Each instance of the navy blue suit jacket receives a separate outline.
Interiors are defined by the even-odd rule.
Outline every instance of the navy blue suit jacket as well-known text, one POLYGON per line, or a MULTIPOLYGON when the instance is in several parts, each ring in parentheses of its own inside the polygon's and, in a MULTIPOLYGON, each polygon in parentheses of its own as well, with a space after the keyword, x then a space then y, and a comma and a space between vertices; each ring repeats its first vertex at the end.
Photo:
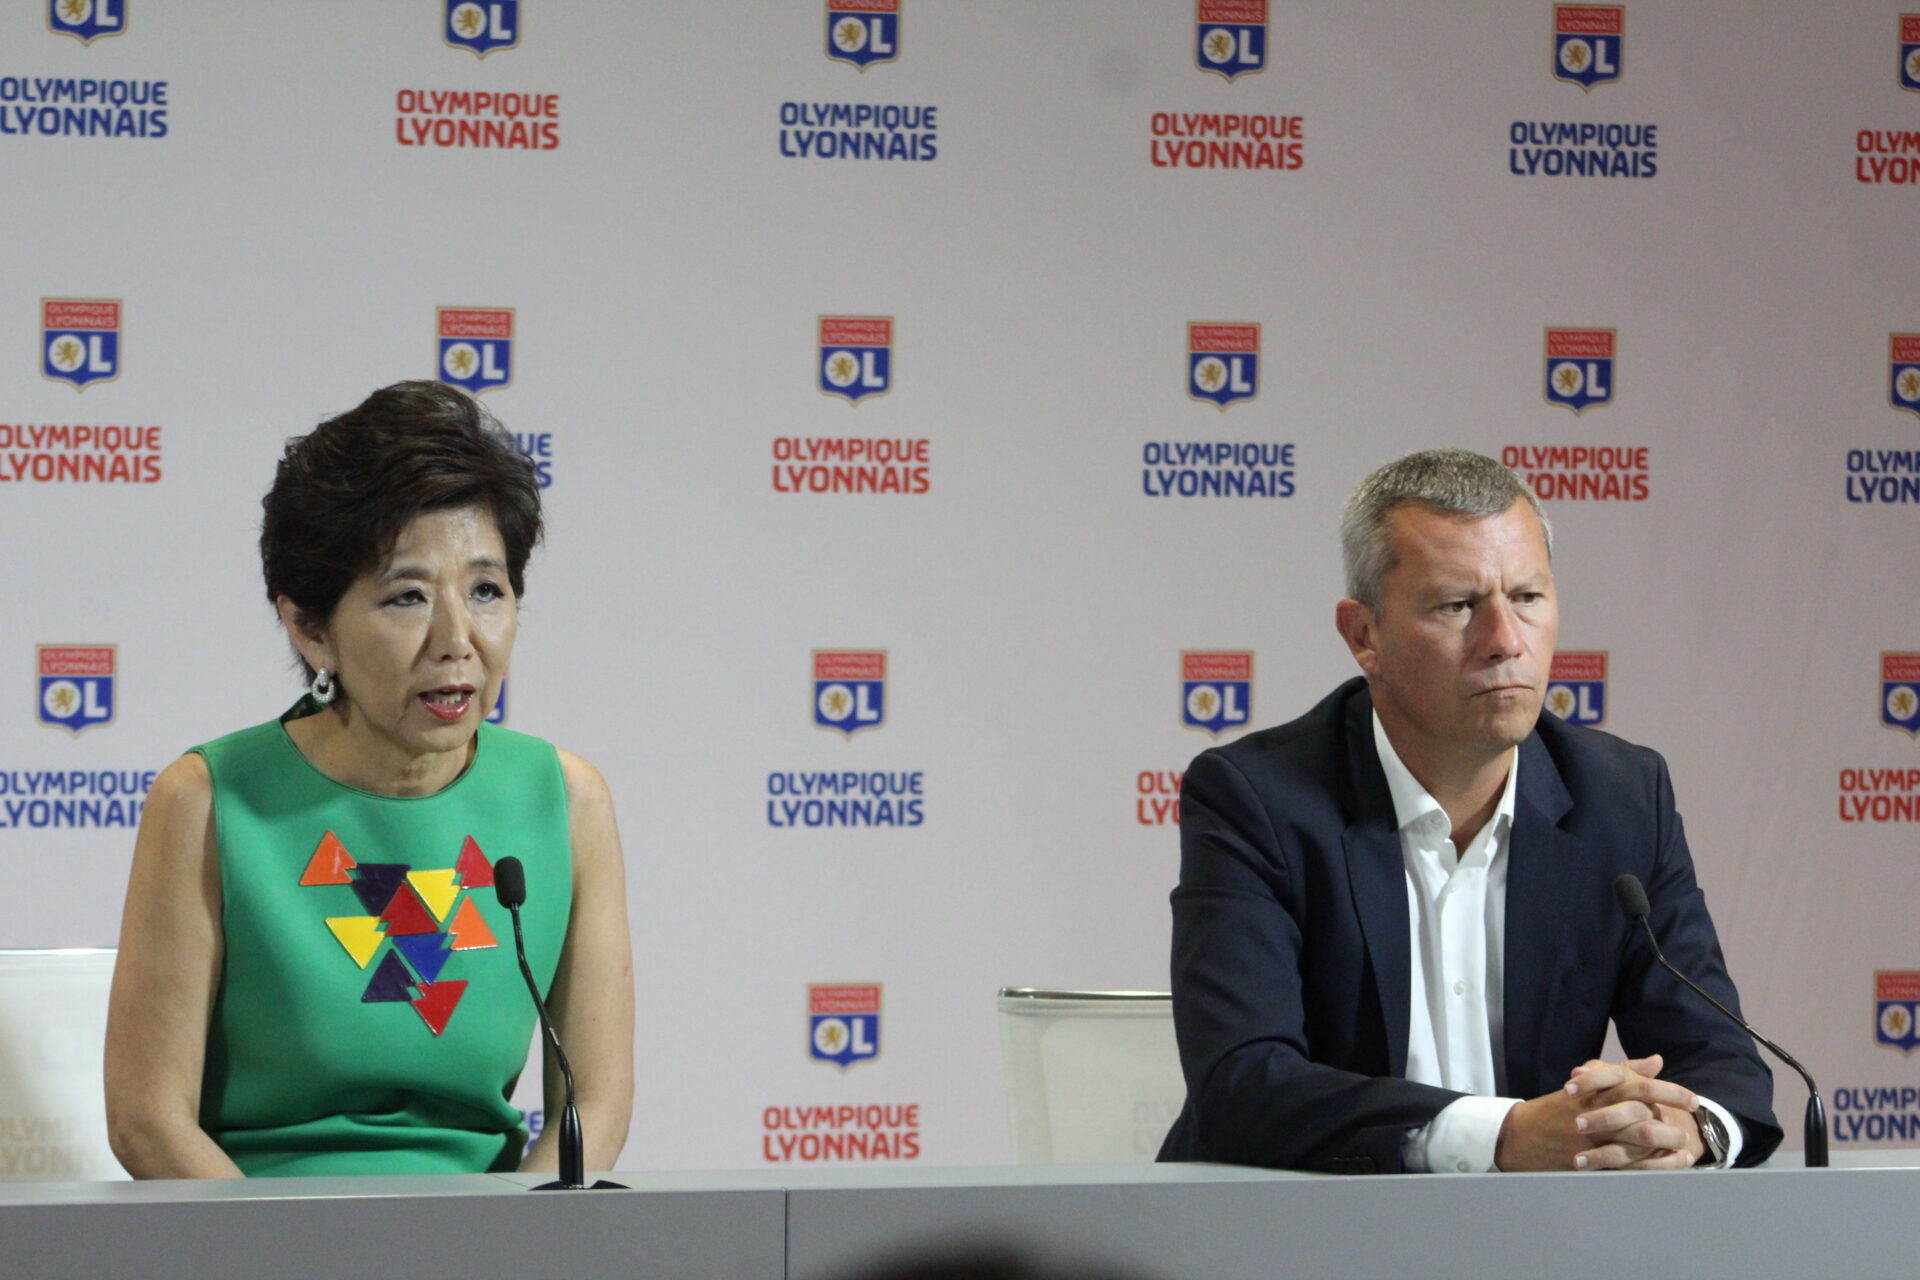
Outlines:
MULTIPOLYGON (((1173 1008, 1188 1097, 1159 1157, 1341 1172, 1399 1172, 1404 1134, 1429 1121, 1460 1094, 1405 1079, 1411 978, 1407 888, 1393 805, 1373 738, 1370 696, 1363 678, 1343 684, 1304 717, 1201 754, 1181 787, 1181 879, 1173 894, 1173 1008)), ((1678 1081, 1736 1114, 1745 1132, 1742 1165, 1765 1160, 1783 1136, 1771 1112, 1772 1081, 1749 1038, 1655 964, 1643 933, 1620 914, 1610 885, 1631 871, 1647 888, 1654 931, 1672 962, 1731 1008, 1739 1008, 1675 810, 1667 768, 1658 753, 1546 714, 1522 745, 1507 877, 1504 956, 1505 1093, 1524 1100, 1561 1087, 1573 1067, 1600 1054, 1610 1018, 1629 1056, 1664 1055, 1663 1078, 1678 1081)))

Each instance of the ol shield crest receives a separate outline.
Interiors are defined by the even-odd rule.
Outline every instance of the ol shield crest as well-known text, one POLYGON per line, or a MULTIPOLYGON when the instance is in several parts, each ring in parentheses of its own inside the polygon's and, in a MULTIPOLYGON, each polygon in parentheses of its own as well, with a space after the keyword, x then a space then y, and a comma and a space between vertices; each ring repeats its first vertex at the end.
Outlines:
POLYGON ((47 0, 48 28, 55 33, 73 37, 89 45, 95 39, 123 34, 126 29, 130 0, 47 0))
POLYGON ((818 318, 818 388, 822 394, 843 398, 855 406, 867 397, 887 394, 891 389, 891 365, 895 322, 891 316, 822 316, 818 318))
POLYGON ((1247 727, 1250 721, 1252 707, 1253 651, 1183 651, 1181 655, 1181 723, 1186 727, 1202 731, 1217 737, 1222 733, 1247 727))
POLYGON ((1587 409, 1610 404, 1613 398, 1615 370, 1616 331, 1612 329, 1547 328, 1545 332, 1545 399, 1550 404, 1568 408, 1578 414, 1587 409))
POLYGON ((1920 1014, 1920 971, 1875 971, 1876 1018, 1875 1042, 1883 1046, 1898 1049, 1904 1054, 1911 1054, 1916 1047, 1920 1047, 1920 1032, 1916 1032, 1916 1021, 1920 1014))
POLYGON ((1554 78, 1579 85, 1586 92, 1598 84, 1615 82, 1622 76, 1625 5, 1554 4, 1554 78))
POLYGON ((1890 403, 1893 408, 1920 415, 1920 334, 1908 333, 1895 333, 1890 335, 1890 403))
POLYGON ((45 726, 66 730, 74 735, 112 723, 115 717, 117 645, 42 644, 37 646, 37 720, 45 726))
POLYGON ((1195 63, 1200 70, 1222 76, 1230 82, 1240 75, 1257 73, 1266 69, 1268 10, 1267 0, 1196 0, 1195 63))
POLYGON ((1883 652, 1881 656, 1880 722, 1885 727, 1920 737, 1920 652, 1883 652))
POLYGON ((1190 322, 1188 326, 1187 393, 1190 398, 1212 404, 1224 412, 1229 405, 1256 397, 1259 389, 1260 324, 1245 322, 1190 322))
POLYGON ((1554 654, 1545 697, 1545 708, 1569 723, 1587 726, 1599 726, 1605 722, 1608 654, 1604 652, 1563 652, 1554 654))
POLYGON ((826 53, 829 59, 853 65, 862 72, 870 65, 898 60, 900 44, 901 0, 826 0, 826 53))
POLYGON ((1904 13, 1899 16, 1899 42, 1900 64, 1898 82, 1901 89, 1913 92, 1920 92, 1920 13, 1904 13))
POLYGON ((438 379, 475 395, 511 384, 515 314, 513 308, 441 307, 437 309, 438 379))
POLYGON ((861 731, 880 728, 885 724, 887 655, 886 650, 815 650, 812 654, 812 714, 814 726, 841 733, 849 738, 861 731))
POLYGON ((83 391, 94 382, 112 381, 120 376, 123 302, 119 299, 43 298, 41 334, 42 376, 50 380, 66 382, 83 391))
POLYGON ((833 1065, 845 1071, 854 1065, 878 1058, 880 1046, 881 984, 808 984, 808 1055, 811 1060, 833 1065))
POLYGON ((495 51, 517 47, 520 37, 521 0, 443 0, 443 39, 452 47, 465 49, 482 58, 495 51))

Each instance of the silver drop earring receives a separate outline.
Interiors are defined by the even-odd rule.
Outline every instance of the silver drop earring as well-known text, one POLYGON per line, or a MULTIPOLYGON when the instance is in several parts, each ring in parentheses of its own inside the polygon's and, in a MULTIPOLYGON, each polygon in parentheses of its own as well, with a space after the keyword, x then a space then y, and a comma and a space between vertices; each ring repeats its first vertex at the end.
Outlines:
POLYGON ((329 670, 323 667, 316 672, 309 686, 309 694, 316 704, 325 707, 333 701, 338 691, 338 681, 329 670))

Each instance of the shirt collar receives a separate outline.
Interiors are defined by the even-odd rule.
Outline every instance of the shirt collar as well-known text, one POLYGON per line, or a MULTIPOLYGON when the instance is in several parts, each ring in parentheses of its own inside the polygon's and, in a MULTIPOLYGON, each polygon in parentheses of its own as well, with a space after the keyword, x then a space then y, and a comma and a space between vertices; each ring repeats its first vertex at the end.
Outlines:
MULTIPOLYGON (((1432 814, 1445 815, 1443 807, 1427 791, 1404 764, 1391 744, 1376 709, 1371 713, 1374 741, 1394 806, 1396 829, 1402 831, 1432 814)), ((1515 749, 1499 804, 1489 824, 1496 826, 1504 820, 1509 826, 1514 816, 1519 754, 1515 749)))

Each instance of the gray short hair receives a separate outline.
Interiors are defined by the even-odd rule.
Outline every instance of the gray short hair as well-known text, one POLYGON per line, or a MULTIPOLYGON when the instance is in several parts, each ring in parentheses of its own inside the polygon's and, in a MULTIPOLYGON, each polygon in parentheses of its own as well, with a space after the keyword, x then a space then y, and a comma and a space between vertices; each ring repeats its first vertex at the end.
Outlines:
POLYGON ((1348 596, 1377 611, 1381 602, 1381 582, 1394 564, 1390 515, 1395 508, 1412 503, 1453 514, 1476 517, 1498 515, 1523 499, 1540 521, 1550 559, 1552 551, 1552 530, 1535 494, 1517 473, 1491 458, 1462 449, 1433 449, 1410 454, 1380 467, 1361 482, 1348 501, 1341 523, 1341 539, 1348 596))

